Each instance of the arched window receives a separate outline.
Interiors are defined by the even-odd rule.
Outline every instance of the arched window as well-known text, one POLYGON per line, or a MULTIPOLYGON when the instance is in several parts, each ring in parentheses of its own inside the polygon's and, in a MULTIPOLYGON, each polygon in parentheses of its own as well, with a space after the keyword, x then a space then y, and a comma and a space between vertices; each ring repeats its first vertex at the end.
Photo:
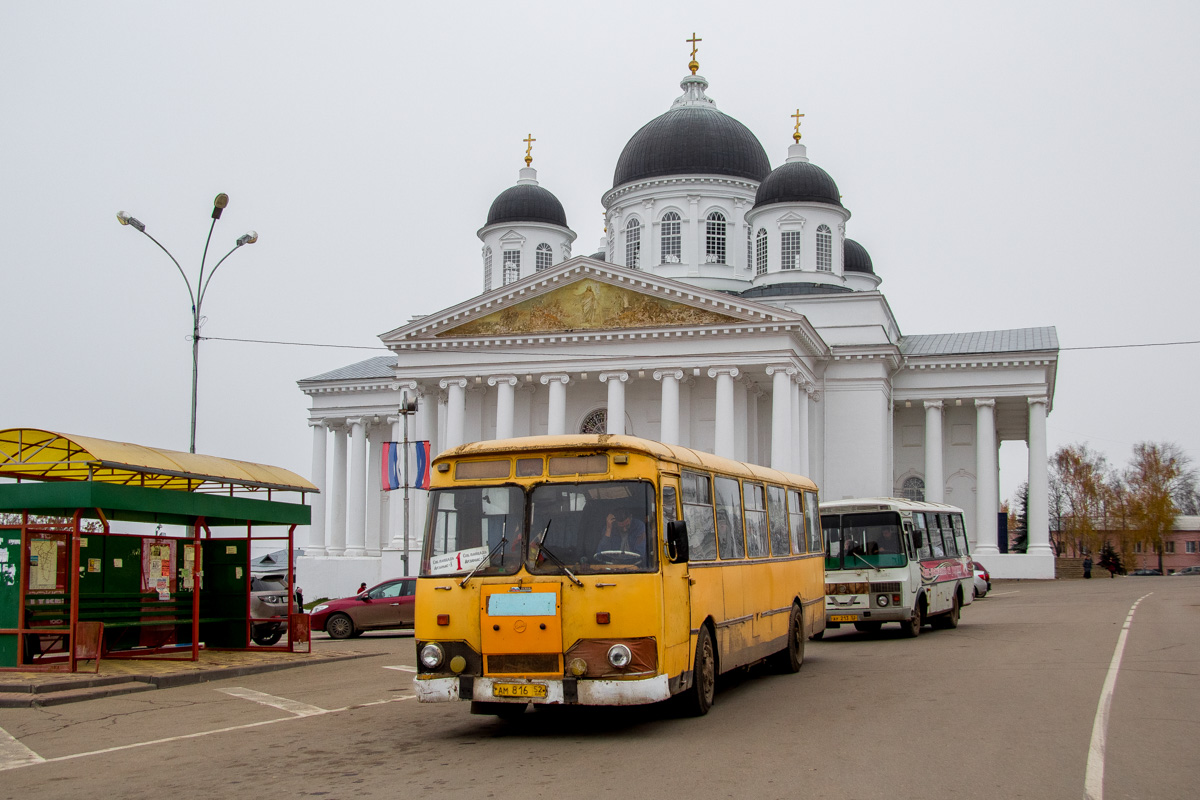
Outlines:
POLYGON ((767 273, 768 269, 768 236, 767 232, 764 228, 760 228, 757 233, 756 250, 757 250, 756 275, 763 275, 767 273))
POLYGON ((784 231, 781 236, 781 268, 785 270, 798 270, 801 266, 801 231, 784 231))
POLYGON ((607 410, 602 408, 593 411, 586 416, 581 424, 579 433, 583 434, 603 434, 607 433, 607 410))
POLYGON ((640 255, 641 243, 640 239, 641 225, 640 220, 635 217, 631 217, 628 221, 626 228, 626 242, 625 265, 633 269, 640 269, 640 255))
POLYGON ((484 283, 484 291, 490 291, 492 284, 492 250, 490 246, 484 246, 483 251, 484 283))
POLYGON ((669 211, 661 218, 661 264, 676 264, 681 262, 681 218, 677 212, 669 211))
POLYGON ((551 246, 547 243, 540 243, 537 247, 535 253, 535 270, 540 271, 548 269, 552 266, 553 258, 553 252, 551 246))
POLYGON ((822 224, 817 228, 816 237, 816 265, 818 271, 832 271, 832 238, 831 229, 826 225, 822 224))
POLYGON ((902 495, 905 499, 916 501, 924 501, 925 497, 925 485, 923 479, 916 477, 909 477, 903 482, 902 495))
POLYGON ((520 270, 521 252, 518 250, 503 250, 503 285, 507 285, 520 279, 520 270))
POLYGON ((713 211, 707 216, 706 227, 705 256, 705 263, 726 264, 726 219, 720 211, 713 211))

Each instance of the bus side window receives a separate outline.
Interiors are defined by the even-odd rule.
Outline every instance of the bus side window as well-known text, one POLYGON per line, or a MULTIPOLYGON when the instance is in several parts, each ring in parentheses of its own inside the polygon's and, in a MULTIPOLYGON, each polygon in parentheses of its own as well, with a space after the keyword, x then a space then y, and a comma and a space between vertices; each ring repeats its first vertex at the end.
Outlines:
POLYGON ((751 559, 769 556, 768 534, 766 520, 766 508, 763 484, 744 482, 743 487, 743 498, 746 533, 747 554, 751 559))
POLYGON ((717 503, 717 535, 719 554, 722 559, 740 559, 745 557, 745 549, 741 507, 740 488, 737 480, 719 476, 714 480, 717 503))
POLYGON ((689 560, 694 561, 710 561, 716 558, 715 526, 710 477, 706 475, 684 471, 682 475, 682 494, 684 519, 687 525, 689 552, 689 560))
POLYGON ((818 496, 816 492, 804 491, 805 528, 807 535, 809 552, 821 552, 821 528, 819 516, 818 496))
POLYGON ((927 525, 926 516, 923 512, 914 512, 913 519, 915 530, 915 534, 921 542, 917 550, 919 559, 926 560, 932 558, 931 544, 930 539, 931 533, 927 525))
POLYGON ((939 516, 945 544, 945 556, 952 557, 959 555, 949 515, 941 514, 939 516))
POLYGON ((767 486, 767 499, 772 556, 787 556, 792 550, 790 535, 787 519, 785 490, 781 487, 775 486, 767 486))
POLYGON ((787 494, 788 506, 788 521, 792 536, 792 552, 796 554, 804 554, 806 542, 804 507, 801 492, 797 490, 788 490, 787 494))
POLYGON ((942 537, 942 533, 939 526, 938 515, 932 513, 927 515, 927 518, 929 526, 928 533, 930 541, 930 547, 933 558, 945 558, 945 552, 942 537))
POLYGON ((955 514, 951 516, 955 537, 958 547, 960 555, 969 555, 969 546, 961 514, 955 514))

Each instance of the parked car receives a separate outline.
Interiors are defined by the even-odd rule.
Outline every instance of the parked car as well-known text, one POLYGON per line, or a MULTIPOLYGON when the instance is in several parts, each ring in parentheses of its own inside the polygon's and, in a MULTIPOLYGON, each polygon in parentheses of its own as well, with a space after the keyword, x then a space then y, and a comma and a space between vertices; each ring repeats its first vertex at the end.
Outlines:
POLYGON ((1188 566, 1170 574, 1171 576, 1182 575, 1200 575, 1200 565, 1194 565, 1192 566, 1188 566))
POLYGON ((344 639, 359 635, 368 630, 397 629, 413 628, 414 622, 414 607, 416 578, 404 577, 387 580, 359 594, 318 604, 311 611, 311 629, 325 631, 333 639, 344 639))
POLYGON ((1132 576, 1161 576, 1162 573, 1156 569, 1144 568, 1129 572, 1128 574, 1132 576))
POLYGON ((258 576, 251 576, 251 599, 250 612, 252 620, 251 639, 257 644, 263 646, 275 645, 287 630, 287 617, 289 609, 287 580, 285 575, 270 574, 258 576))
POLYGON ((974 586, 974 595, 976 598, 985 596, 991 587, 990 578, 990 574, 982 564, 973 560, 974 586))

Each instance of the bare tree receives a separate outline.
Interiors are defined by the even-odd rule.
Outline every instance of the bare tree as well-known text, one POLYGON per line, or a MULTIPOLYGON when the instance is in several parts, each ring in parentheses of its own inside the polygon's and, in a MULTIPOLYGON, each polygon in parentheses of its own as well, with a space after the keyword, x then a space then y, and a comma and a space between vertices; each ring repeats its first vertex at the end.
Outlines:
POLYGON ((1061 522, 1062 539, 1074 554, 1098 551, 1105 536, 1096 528, 1096 522, 1102 519, 1104 503, 1106 495, 1105 480, 1108 468, 1105 456, 1092 450, 1085 444, 1076 444, 1060 448, 1055 454, 1051 462, 1052 469, 1061 485, 1065 510, 1061 522))

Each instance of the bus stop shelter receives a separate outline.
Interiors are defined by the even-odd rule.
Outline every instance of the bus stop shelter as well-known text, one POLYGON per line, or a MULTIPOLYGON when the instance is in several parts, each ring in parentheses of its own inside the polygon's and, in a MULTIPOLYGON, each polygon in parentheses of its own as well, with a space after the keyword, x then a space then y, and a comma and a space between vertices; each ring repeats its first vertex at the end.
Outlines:
POLYGON ((198 659, 201 647, 251 649, 255 626, 286 626, 285 650, 308 642, 307 617, 295 606, 293 536, 296 525, 309 525, 311 509, 303 501, 318 488, 298 475, 277 467, 29 428, 0 429, 0 670, 75 670, 81 659, 155 657, 198 659), (267 617, 254 609, 251 572, 252 544, 272 540, 273 548, 286 549, 286 598, 270 597, 280 610, 267 617))

